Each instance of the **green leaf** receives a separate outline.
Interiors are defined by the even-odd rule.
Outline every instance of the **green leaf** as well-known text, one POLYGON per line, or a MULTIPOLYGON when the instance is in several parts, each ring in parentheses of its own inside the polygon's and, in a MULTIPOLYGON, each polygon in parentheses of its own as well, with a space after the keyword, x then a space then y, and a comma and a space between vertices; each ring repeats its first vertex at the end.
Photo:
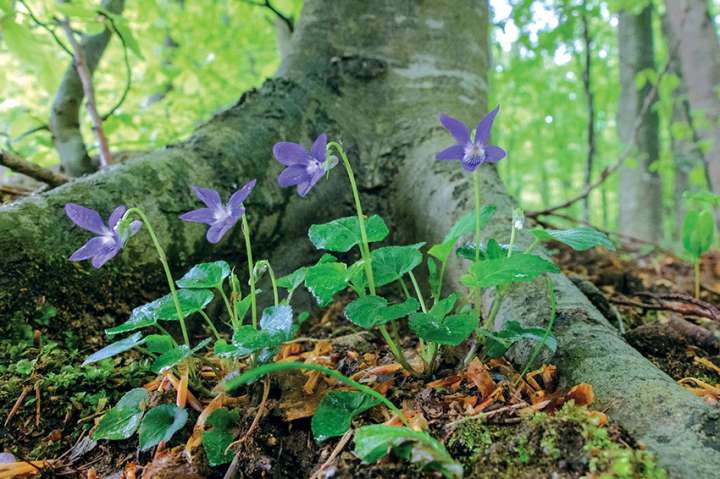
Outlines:
POLYGON ((505 257, 478 261, 471 265, 469 274, 462 277, 461 281, 467 286, 484 288, 502 286, 513 283, 533 281, 539 275, 545 273, 555 273, 560 271, 555 264, 536 255, 519 253, 514 255, 509 258, 505 257))
POLYGON ((230 265, 225 261, 222 260, 214 262, 197 264, 189 270, 181 279, 177 281, 177 285, 181 288, 190 289, 211 289, 221 287, 223 282, 230 274, 230 265))
POLYGON ((260 321, 260 328, 264 331, 276 337, 281 342, 291 339, 293 313, 291 305, 281 304, 279 305, 266 308, 263 312, 260 321))
POLYGON ((551 335, 545 338, 546 330, 542 328, 535 327, 525 328, 517 321, 509 321, 505 326, 503 330, 496 332, 492 332, 485 329, 480 329, 479 333, 485 337, 484 350, 487 355, 491 358, 496 358, 504 355, 507 350, 515 343, 522 340, 530 340, 538 342, 544 339, 544 346, 554 353, 557 348, 557 340, 551 335))
POLYGON ((423 257, 419 250, 425 243, 418 243, 418 244, 402 246, 391 246, 379 248, 371 252, 373 274, 376 286, 379 287, 396 281, 419 265, 422 261, 423 257))
POLYGON ((332 437, 341 436, 348 431, 351 425, 352 418, 373 407, 381 403, 380 401, 363 393, 354 391, 332 391, 324 396, 313 417, 311 423, 313 434, 316 441, 322 442, 332 437))
POLYGON ((174 340, 170 336, 163 334, 154 334, 146 337, 145 340, 145 344, 148 350, 153 353, 160 354, 164 353, 169 350, 173 348, 176 344, 174 340))
POLYGON ((540 228, 535 228, 531 230, 534 237, 541 241, 555 240, 567 245, 577 251, 584 251, 597 246, 601 246, 611 251, 615 249, 615 246, 605 234, 587 226, 580 226, 575 228, 566 230, 547 230, 540 228))
POLYGON ((458 293, 453 293, 446 297, 442 299, 435 304, 431 309, 429 313, 437 319, 441 320, 451 312, 454 307, 458 297, 458 293))
MULTIPOLYGON (((509 245, 501 245, 494 239, 490 239, 487 244, 487 246, 480 246, 479 259, 495 259, 507 256, 507 252, 509 251, 509 245)), ((465 243, 456 250, 457 256, 473 261, 476 259, 475 243, 465 243)), ((513 252, 522 252, 522 250, 516 246, 513 247, 513 252)))
POLYGON ((371 425, 358 428, 355 433, 355 446, 354 453, 366 463, 374 463, 386 456, 391 449, 397 453, 405 446, 409 446, 408 454, 403 454, 412 462, 429 469, 438 471, 448 478, 461 478, 463 474, 462 466, 453 460, 442 443, 433 438, 427 433, 414 431, 405 427, 382 425, 371 425))
POLYGON ((320 306, 326 306, 332 301, 334 294, 347 288, 348 278, 347 266, 343 263, 333 261, 331 262, 321 262, 307 269, 305 280, 305 285, 320 306))
POLYGON ((25 25, 15 22, 11 16, 6 16, 0 19, 0 32, 2 32, 2 40, 6 48, 21 62, 31 67, 35 77, 47 92, 53 93, 56 87, 58 77, 55 67, 57 63, 55 56, 50 54, 41 40, 25 25))
POLYGON ((145 60, 139 44, 132 32, 126 19, 119 15, 113 15, 112 17, 114 26, 117 30, 117 32, 121 37, 127 47, 139 58, 145 60))
MULTIPOLYGON (((317 249, 321 249, 338 252, 347 252, 354 246, 362 242, 358 218, 354 216, 337 219, 328 223, 311 226, 308 233, 310 240, 317 249)), ((381 217, 377 215, 373 215, 367 219, 365 223, 368 242, 376 242, 381 241, 387 237, 389 230, 381 217)))
POLYGON ((439 319, 431 313, 415 313, 410 316, 409 326, 419 337, 427 341, 445 345, 457 346, 470 336, 477 325, 477 319, 473 314, 469 313, 454 315, 439 319))
POLYGON ((149 399, 148 392, 143 388, 135 388, 126 393, 118 402, 117 404, 104 415, 93 434, 93 440, 122 440, 130 438, 136 431, 140 424, 142 417, 144 408, 149 399))
MULTIPOLYGON (((220 339, 215 342, 214 348, 214 354, 219 357, 243 357, 252 354, 253 350, 245 348, 239 345, 235 344, 228 344, 224 339, 220 339)), ((253 326, 248 326, 251 328, 253 326)))
POLYGON ((430 286, 433 297, 438 293, 436 293, 440 288, 440 274, 438 271, 438 267, 435 259, 431 257, 427 257, 428 278, 428 282, 430 286))
POLYGON ((102 360, 116 355, 129 350, 136 346, 143 344, 144 340, 142 337, 142 333, 138 332, 119 341, 114 342, 89 356, 85 360, 81 366, 85 366, 102 360))
POLYGON ((186 345, 173 346, 156 358, 151 367, 152 371, 156 373, 160 373, 173 367, 182 362, 193 354, 206 346, 212 339, 207 338, 191 349, 186 345))
MULTIPOLYGON (((120 325, 106 330, 106 334, 111 335, 127 332, 151 326, 156 324, 158 320, 177 320, 177 314, 172 294, 168 294, 152 302, 133 309, 131 316, 126 322, 120 325)), ((203 309, 211 302, 214 297, 212 291, 205 289, 182 289, 177 291, 179 303, 186 318, 190 315, 203 309)))
POLYGON ((249 295, 238 301, 235 301, 234 307, 236 312, 238 321, 242 322, 250 309, 252 304, 252 296, 249 295))
POLYGON ((161 442, 168 442, 176 432, 180 430, 185 424, 189 415, 186 410, 170 404, 162 404, 151 409, 147 412, 141 424, 139 433, 140 437, 140 449, 143 451, 151 448, 157 445, 161 442))
POLYGON ((203 446, 207 456, 209 465, 213 467, 228 463, 233 459, 234 452, 226 453, 226 449, 233 441, 235 437, 235 430, 240 418, 238 413, 224 408, 219 408, 211 413, 207 419, 207 425, 212 428, 203 432, 202 439, 203 446))
POLYGON ((282 277, 277 280, 277 286, 286 289, 291 294, 304 282, 307 270, 307 267, 302 267, 286 276, 282 277))
POLYGON ((347 319, 358 326, 366 329, 370 329, 404 317, 417 311, 420 306, 418 301, 413 298, 409 298, 403 303, 395 305, 389 306, 387 300, 378 296, 367 295, 359 298, 347 305, 345 309, 345 315, 347 319))
POLYGON ((684 220, 682 229, 683 245, 687 253, 697 260, 706 252, 711 248, 715 229, 715 222, 712 210, 708 209, 704 209, 699 212, 692 210, 687 213, 684 220))
MULTIPOLYGON (((476 216, 474 210, 464 215, 450 230, 446 235, 442 243, 432 246, 428 252, 428 254, 435 257, 442 262, 446 262, 448 258, 458 240, 463 236, 475 232, 476 216)), ((480 214, 481 230, 485 227, 496 211, 495 205, 489 205, 482 208, 480 214)))

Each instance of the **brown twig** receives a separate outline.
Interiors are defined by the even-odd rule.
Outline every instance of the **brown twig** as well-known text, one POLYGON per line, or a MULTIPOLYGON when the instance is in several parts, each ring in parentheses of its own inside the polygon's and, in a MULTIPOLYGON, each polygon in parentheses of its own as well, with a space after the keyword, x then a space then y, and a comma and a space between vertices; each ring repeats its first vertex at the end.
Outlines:
POLYGON ((11 170, 47 184, 52 187, 57 187, 67 182, 68 178, 63 175, 44 168, 21 158, 5 150, 0 150, 0 164, 11 170))
POLYGON ((88 67, 84 50, 77 40, 73 31, 70 25, 69 19, 65 17, 61 24, 68 40, 72 47, 74 54, 74 62, 75 68, 81 81, 86 100, 86 107, 92 123, 99 150, 100 164, 101 168, 105 167, 111 163, 111 158, 108 143, 102 127, 102 120, 97 110, 94 89, 92 81, 92 76, 88 67))
POLYGON ((21 407, 23 402, 29 393, 32 389, 32 386, 28 385, 25 385, 22 390, 19 396, 11 409, 4 423, 4 427, 7 427, 9 423, 14 416, 21 407))
POLYGON ((609 301, 615 304, 640 308, 648 310, 662 310, 675 312, 684 315, 702 317, 716 321, 720 320, 715 307, 708 308, 707 306, 702 306, 694 302, 687 301, 683 304, 677 304, 678 301, 686 301, 677 299, 663 300, 662 297, 652 296, 648 293, 645 293, 644 296, 652 298, 656 303, 647 303, 640 301, 618 298, 609 298, 609 301))
POLYGON ((294 29, 294 23, 292 17, 285 15, 281 12, 272 4, 270 0, 263 0, 262 3, 249 0, 245 0, 245 3, 255 6, 259 6, 264 7, 268 9, 278 17, 281 21, 285 23, 290 33, 293 33, 294 29))
POLYGON ((713 315, 712 319, 720 322, 720 310, 713 304, 696 298, 690 295, 679 293, 666 293, 660 294, 648 292, 641 292, 636 295, 643 297, 647 297, 655 299, 659 301, 682 302, 693 304, 708 311, 713 315))
POLYGON ((354 432, 351 428, 343 435, 336 446, 331 453, 326 461, 311 475, 311 479, 321 479, 324 475, 325 471, 332 465, 337 457, 347 444, 352 437, 354 432))
MULTIPOLYGON (((248 430, 243 437, 229 445, 226 449, 226 451, 240 445, 250 438, 252 434, 259 424, 260 420, 264 414, 265 408, 269 393, 269 389, 270 382, 268 377, 264 377, 264 386, 262 399, 260 403, 255 417, 248 430)), ((234 478, 237 472, 242 451, 243 450, 239 448, 225 474, 223 479, 230 479, 234 478)))

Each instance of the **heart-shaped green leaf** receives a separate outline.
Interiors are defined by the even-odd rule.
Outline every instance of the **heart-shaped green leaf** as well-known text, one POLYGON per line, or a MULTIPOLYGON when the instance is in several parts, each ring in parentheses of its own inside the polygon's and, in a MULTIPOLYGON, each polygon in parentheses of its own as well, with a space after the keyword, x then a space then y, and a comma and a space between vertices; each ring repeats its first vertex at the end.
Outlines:
POLYGON ((168 442, 176 432, 180 430, 185 424, 189 415, 186 410, 170 404, 162 404, 151 409, 146 413, 141 425, 139 433, 140 437, 140 449, 144 451, 157 445, 161 442, 168 442))
POLYGON ((302 285, 305 279, 307 268, 305 267, 301 267, 292 273, 278 279, 277 282, 278 287, 286 289, 290 295, 301 285, 302 285))
POLYGON ((415 313, 410 316, 409 326, 418 336, 424 340, 439 344, 457 346, 470 336, 477 325, 477 319, 472 313, 467 313, 448 316, 440 319, 429 313, 415 313))
POLYGON ((387 299, 377 296, 368 295, 359 298, 347 305, 345 309, 345 315, 347 319, 358 326, 366 329, 370 329, 401 318, 417 311, 420 307, 419 302, 413 298, 409 298, 404 303, 393 305, 388 305, 387 299))
POLYGON ((143 388, 135 388, 126 393, 118 402, 117 404, 104 415, 93 434, 93 440, 122 440, 130 438, 136 431, 140 424, 142 417, 144 408, 149 399, 148 392, 143 388))
MULTIPOLYGON (((249 355, 253 353, 253 350, 242 347, 236 344, 228 344, 224 339, 220 339, 215 342, 214 348, 214 354, 219 357, 244 357, 249 355)), ((251 328, 253 326, 248 326, 251 328)))
POLYGON ((373 274, 376 286, 379 287, 396 281, 419 265, 422 261, 423 257, 419 250, 425 243, 418 243, 418 244, 402 246, 391 246, 379 248, 371 252, 373 274))
POLYGON ((88 365, 116 355, 126 351, 136 346, 143 344, 144 340, 142 337, 142 333, 138 332, 130 336, 118 341, 114 342, 89 356, 85 360, 82 364, 82 366, 88 365))
POLYGON ((327 262, 321 262, 307 269, 305 280, 305 285, 320 306, 326 306, 332 301, 334 294, 345 289, 348 283, 348 275, 347 266, 343 263, 332 261, 327 262))
POLYGON ((151 368, 153 372, 160 373, 171 368, 180 363, 207 345, 212 339, 207 338, 191 349, 185 345, 173 346, 161 354, 153 363, 151 368))
POLYGON ((601 246, 611 251, 615 249, 615 246, 605 234, 587 226, 580 226, 572 229, 562 230, 547 230, 540 228, 535 228, 531 231, 535 238, 541 241, 545 241, 554 240, 565 244, 578 251, 584 251, 597 246, 601 246))
MULTIPOLYGON (((328 223, 310 226, 308 233, 310 240, 317 249, 321 249, 338 252, 347 252, 354 246, 362 242, 358 218, 354 216, 351 217, 339 218, 328 223)), ((366 232, 368 242, 376 242, 381 241, 387 237, 389 231, 382 218, 374 214, 365 221, 366 232)))
POLYGON ((555 264, 536 255, 519 253, 509 257, 503 257, 495 259, 489 259, 476 262, 470 267, 470 273, 461 278, 462 282, 469 287, 484 288, 502 286, 513 283, 533 281, 539 275, 545 273, 555 273, 560 271, 555 264))
POLYGON ((196 265, 189 270, 177 283, 180 288, 193 289, 211 289, 221 287, 223 282, 230 274, 230 265, 225 261, 221 260, 216 262, 203 263, 196 265))
POLYGON ((293 315, 292 306, 285 304, 279 304, 281 305, 268 307, 263 312, 260 321, 260 328, 264 331, 278 338, 281 342, 287 340, 291 337, 293 322, 292 323, 293 315))
POLYGON ((545 339, 546 329, 536 327, 524 328, 518 321, 508 321, 503 330, 497 332, 493 332, 480 328, 479 333, 485 338, 484 347, 485 354, 491 358, 495 358, 503 356, 512 345, 517 342, 522 340, 541 341, 544 339, 544 346, 554 353, 557 348, 557 341, 551 334, 545 339))
POLYGON ((239 414, 234 411, 230 411, 225 408, 219 408, 211 413, 207 419, 207 424, 211 429, 203 432, 202 439, 202 444, 207 456, 209 465, 213 467, 228 463, 233 459, 234 453, 232 452, 226 453, 226 449, 233 441, 236 435, 236 430, 239 419, 239 414))
POLYGON ((162 334, 154 334, 146 337, 145 340, 145 346, 150 352, 158 354, 162 354, 171 349, 176 345, 175 341, 170 336, 162 334))
MULTIPOLYGON (((459 239, 464 236, 475 232, 476 214, 472 211, 462 216, 446 235, 442 243, 432 246, 428 252, 428 254, 443 262, 447 260, 453 248, 459 239)), ((481 229, 483 229, 495 213, 497 208, 493 205, 487 205, 482 208, 480 213, 481 229)))
POLYGON ((686 214, 683 225, 682 232, 683 245, 687 253, 693 258, 697 260, 706 252, 711 248, 713 239, 715 227, 715 220, 712 210, 704 209, 698 212, 691 210, 686 214))
POLYGON ((405 427, 382 425, 372 425, 358 428, 355 433, 355 446, 354 453, 366 463, 374 463, 386 456, 391 451, 400 452, 405 445, 410 447, 406 454, 402 454, 412 462, 424 467, 441 472, 447 478, 461 478, 463 474, 463 468, 459 463, 455 462, 445 448, 443 444, 424 432, 418 432, 405 427))
POLYGON ((343 435, 350 428, 351 424, 352 418, 373 407, 381 403, 380 401, 360 392, 350 391, 333 391, 328 393, 324 396, 313 417, 311 423, 313 434, 316 441, 322 442, 329 438, 343 435))

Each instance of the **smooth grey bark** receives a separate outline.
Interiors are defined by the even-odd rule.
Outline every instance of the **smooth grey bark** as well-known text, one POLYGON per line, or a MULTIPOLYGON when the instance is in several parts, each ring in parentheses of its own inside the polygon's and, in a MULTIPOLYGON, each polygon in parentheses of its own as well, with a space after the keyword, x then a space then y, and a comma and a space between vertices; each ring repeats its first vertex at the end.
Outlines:
MULTIPOLYGON (((259 183, 246 205, 257 257, 270 257, 279 275, 314 257, 305 233, 309 224, 351 214, 353 204, 344 173, 339 167, 304 200, 276 185, 275 177, 281 168, 270 156, 273 143, 282 139, 307 143, 324 130, 343 143, 356 170, 366 213, 381 213, 394 230, 392 242, 440 241, 450 226, 472 206, 471 179, 457 163, 434 161, 435 153, 453 142, 436 119, 443 112, 474 122, 487 112, 487 2, 370 0, 363 2, 308 0, 282 67, 282 76, 243 96, 239 103, 199 128, 189 140, 76 181, 53 191, 0 209, 0 315, 7 326, 32 319, 41 304, 54 304, 59 310, 52 326, 80 329, 86 321, 106 314, 115 322, 124 321, 129 308, 164 291, 161 271, 145 231, 136 235, 121 254, 97 272, 85 264, 72 266, 66 259, 89 235, 74 228, 61 211, 68 200, 100 209, 106 216, 118 202, 143 208, 149 216, 167 250, 173 271, 179 277, 194 261, 225 257, 242 249, 238 229, 216 248, 204 240, 204 226, 179 222, 176 215, 198 206, 188 188, 193 184, 220 189, 225 195, 252 177, 259 183)), ((561 344, 560 370, 565 382, 591 381, 601 402, 612 404, 611 415, 655 451, 675 477, 712 477, 720 465, 717 440, 706 436, 717 428, 717 416, 624 343, 598 313, 562 275, 556 278, 561 287, 560 321, 556 333, 561 344), (665 443, 658 438, 658 430, 673 431, 665 443)), ((505 242, 512 203, 493 167, 482 167, 483 202, 497 204, 500 213, 487 232, 505 242)), ((545 321, 548 307, 539 285, 514 290, 500 316, 545 321)), ((460 289, 458 279, 463 267, 455 258, 450 266, 449 286, 460 289)), ((504 128, 501 112, 495 128, 504 128)), ((241 252, 238 271, 244 270, 241 252)))
POLYGON ((713 193, 720 193, 720 95, 717 88, 720 83, 720 43, 709 10, 708 0, 666 0, 666 7, 670 28, 677 41, 677 50, 684 81, 688 92, 688 98, 693 114, 702 118, 702 122, 695 122, 698 135, 708 148, 703 155, 713 193))
MULTIPOLYGON (((678 41, 670 27, 668 15, 663 15, 662 28, 666 39, 669 55, 669 71, 679 79, 678 87, 672 92, 672 112, 670 122, 671 150, 674 168, 674 190, 673 194, 675 222, 673 232, 675 239, 681 238, 682 226, 686 211, 686 207, 683 193, 690 189, 689 175, 692 169, 704 164, 702 152, 699 145, 700 139, 695 129, 691 115, 687 89, 683 75, 677 46, 678 41), (678 131, 675 127, 675 125, 685 125, 678 131)), ((706 168, 706 180, 710 180, 706 168)), ((708 184, 708 188, 712 191, 712 185, 708 184)))
POLYGON ((654 44, 652 25, 652 5, 648 5, 638 15, 624 10, 620 12, 618 28, 618 42, 621 91, 617 119, 618 131, 621 142, 626 145, 630 144, 634 147, 630 158, 635 164, 629 165, 627 159, 625 165, 620 169, 619 206, 618 228, 621 233, 646 241, 657 242, 662 238, 662 192, 659 174, 651 169, 651 165, 659 159, 658 115, 651 106, 644 115, 638 129, 633 128, 643 107, 643 103, 652 87, 649 81, 640 90, 636 86, 636 79, 646 68, 655 71, 654 44))
MULTIPOLYGON (((70 176, 79 176, 97 171, 98 165, 88 154, 82 135, 80 127, 80 113, 84 95, 83 87, 72 60, 65 73, 57 90, 52 106, 48 124, 51 132, 54 145, 58 153, 63 171, 70 176)), ((85 52, 88 69, 92 75, 96 69, 113 33, 108 27, 101 32, 94 35, 84 36, 81 42, 81 46, 85 52)), ((109 11, 116 14, 121 13, 124 7, 124 0, 105 0, 102 5, 109 11)))

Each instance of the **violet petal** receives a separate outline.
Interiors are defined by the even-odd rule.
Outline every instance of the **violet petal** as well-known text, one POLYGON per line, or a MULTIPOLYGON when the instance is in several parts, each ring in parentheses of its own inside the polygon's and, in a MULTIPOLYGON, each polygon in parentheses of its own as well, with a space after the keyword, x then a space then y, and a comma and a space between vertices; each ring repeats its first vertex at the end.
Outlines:
POLYGON ((84 207, 80 205, 72 203, 67 203, 64 208, 67 216, 78 226, 84 229, 92 232, 101 235, 107 232, 107 229, 103 221, 98 212, 92 209, 84 207))
POLYGON ((459 144, 464 145, 470 141, 470 133, 469 129, 465 124, 458 120, 447 115, 440 115, 440 122, 456 140, 459 144))

